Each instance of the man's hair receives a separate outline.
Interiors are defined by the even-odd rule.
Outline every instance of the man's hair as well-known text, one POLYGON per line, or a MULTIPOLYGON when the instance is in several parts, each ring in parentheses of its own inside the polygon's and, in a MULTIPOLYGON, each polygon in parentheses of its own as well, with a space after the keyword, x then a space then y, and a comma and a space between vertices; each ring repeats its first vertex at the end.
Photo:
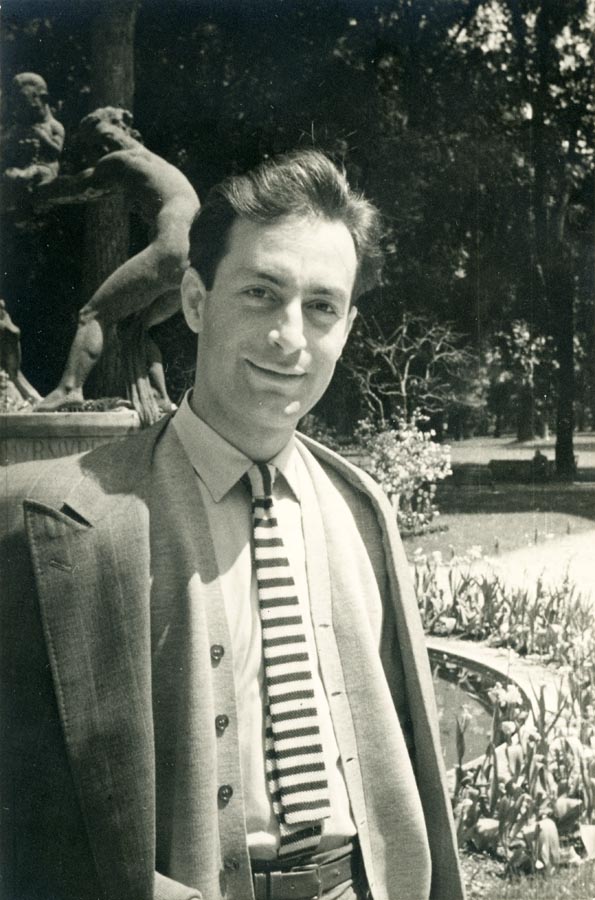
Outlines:
POLYGON ((379 212, 370 202, 350 188, 344 173, 322 152, 314 150, 299 150, 264 162, 247 174, 229 177, 211 189, 204 204, 194 219, 190 232, 190 263, 199 273, 207 290, 212 289, 217 267, 226 252, 228 234, 234 222, 240 218, 259 223, 271 223, 287 216, 313 217, 342 222, 348 229, 354 242, 358 264, 352 302, 378 282, 382 259, 380 244, 381 229, 379 212))

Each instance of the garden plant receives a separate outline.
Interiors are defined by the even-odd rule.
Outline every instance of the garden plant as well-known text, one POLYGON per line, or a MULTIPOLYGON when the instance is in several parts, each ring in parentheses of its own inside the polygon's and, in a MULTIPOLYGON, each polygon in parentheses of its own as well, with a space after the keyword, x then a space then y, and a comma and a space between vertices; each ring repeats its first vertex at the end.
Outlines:
POLYGON ((377 427, 369 420, 360 421, 356 436, 362 455, 361 464, 385 491, 394 506, 401 531, 406 534, 419 534, 431 527, 439 512, 435 502, 436 482, 452 474, 450 466, 450 448, 434 441, 435 431, 425 428, 429 419, 417 409, 409 420, 402 416, 395 417, 392 424, 377 427))
POLYGON ((487 692, 492 705, 492 724, 484 757, 472 764, 464 765, 465 735, 472 714, 464 708, 456 723, 457 764, 455 770, 453 803, 460 845, 501 857, 510 876, 523 872, 551 874, 560 864, 579 865, 584 858, 595 859, 595 641, 591 603, 580 595, 567 577, 557 587, 547 586, 540 579, 533 590, 507 586, 499 575, 474 559, 453 559, 449 567, 448 591, 439 585, 438 571, 441 560, 417 554, 414 571, 418 601, 426 632, 451 635, 506 647, 556 666, 558 684, 555 708, 547 701, 545 685, 536 690, 530 708, 514 685, 497 684, 487 692))

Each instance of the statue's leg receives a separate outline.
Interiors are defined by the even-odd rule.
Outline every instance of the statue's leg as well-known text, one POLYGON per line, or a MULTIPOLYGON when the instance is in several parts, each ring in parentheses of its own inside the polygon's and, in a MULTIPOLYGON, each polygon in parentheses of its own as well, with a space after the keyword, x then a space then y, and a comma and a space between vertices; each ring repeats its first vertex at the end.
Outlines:
POLYGON ((104 281, 80 313, 81 321, 96 317, 106 325, 114 324, 129 316, 149 308, 157 298, 169 291, 179 287, 185 267, 185 260, 181 254, 176 254, 170 245, 158 239, 122 265, 104 281))
POLYGON ((163 294, 155 300, 147 310, 144 317, 144 326, 149 329, 165 321, 181 309, 181 295, 179 287, 163 294))
POLYGON ((149 381, 159 408, 165 412, 169 411, 174 408, 168 395, 165 380, 162 355, 159 347, 147 332, 147 341, 146 346, 147 356, 146 361, 149 381))
POLYGON ((78 403, 83 401, 83 385, 102 352, 104 337, 104 325, 97 317, 81 318, 85 306, 79 315, 79 323, 75 337, 71 346, 65 369, 58 386, 39 403, 35 407, 35 411, 44 412, 56 410, 66 404, 78 403))
POLYGON ((149 333, 150 328, 167 320, 181 308, 181 297, 179 288, 166 293, 154 301, 144 315, 143 324, 147 334, 147 367, 151 385, 155 393, 158 404, 162 410, 167 411, 172 410, 172 404, 167 392, 161 351, 158 345, 151 337, 149 333))
POLYGON ((80 311, 78 328, 70 350, 64 373, 59 384, 35 409, 42 411, 50 411, 58 408, 66 402, 83 400, 83 384, 102 353, 106 327, 146 308, 163 293, 179 285, 183 271, 184 260, 177 258, 175 254, 167 253, 157 240, 125 263, 107 278, 89 301, 80 311))

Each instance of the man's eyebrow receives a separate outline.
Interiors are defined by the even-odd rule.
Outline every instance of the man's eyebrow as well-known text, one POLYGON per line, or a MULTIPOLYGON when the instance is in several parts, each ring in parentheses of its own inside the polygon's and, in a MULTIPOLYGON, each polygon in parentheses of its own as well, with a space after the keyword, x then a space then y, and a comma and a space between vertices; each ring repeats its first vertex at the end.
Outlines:
POLYGON ((237 274, 241 276, 255 278, 261 280, 266 280, 278 286, 280 286, 285 282, 281 275, 276 275, 270 271, 248 267, 243 267, 238 270, 237 274))

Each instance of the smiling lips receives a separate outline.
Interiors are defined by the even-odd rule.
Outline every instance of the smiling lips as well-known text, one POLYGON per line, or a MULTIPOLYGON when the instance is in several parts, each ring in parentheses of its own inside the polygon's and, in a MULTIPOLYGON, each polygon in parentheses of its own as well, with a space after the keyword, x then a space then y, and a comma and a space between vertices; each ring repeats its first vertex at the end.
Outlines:
POLYGON ((299 370, 298 371, 286 369, 275 369, 268 366, 262 366, 248 360, 247 361, 248 365, 259 374, 269 377, 285 380, 286 379, 298 379, 303 378, 306 374, 306 372, 299 370))

